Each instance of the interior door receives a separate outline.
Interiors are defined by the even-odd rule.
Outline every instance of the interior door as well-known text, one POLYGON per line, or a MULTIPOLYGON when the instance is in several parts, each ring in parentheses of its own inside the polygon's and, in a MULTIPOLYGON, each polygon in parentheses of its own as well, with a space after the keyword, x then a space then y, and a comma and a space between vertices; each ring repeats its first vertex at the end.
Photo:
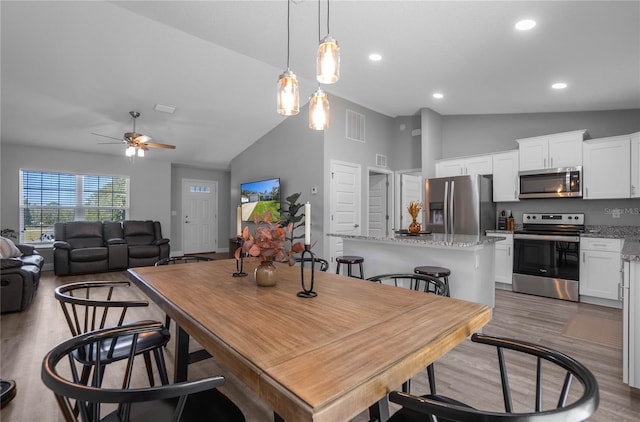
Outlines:
MULTIPOLYGON (((421 176, 406 174, 401 174, 400 217, 400 229, 407 229, 411 223, 412 219, 407 210, 411 201, 418 201, 424 203, 423 199, 422 178, 421 176)), ((424 206, 419 214, 417 220, 421 225, 423 220, 424 206)))
POLYGON ((218 206, 217 189, 217 182, 200 180, 183 179, 182 184, 182 210, 183 254, 189 254, 198 253, 215 252, 217 248, 217 210, 218 206))
MULTIPOLYGON (((361 222, 361 166, 357 164, 336 161, 332 160, 330 167, 331 190, 330 211, 330 232, 337 234, 360 234, 361 230, 360 226, 361 222)), ((335 263, 335 257, 343 254, 343 245, 342 238, 336 237, 329 237, 330 241, 330 262, 335 263)))
POLYGON ((368 235, 378 237, 387 236, 389 233, 389 209, 388 205, 389 201, 389 174, 379 173, 369 173, 369 195, 368 218, 368 235))

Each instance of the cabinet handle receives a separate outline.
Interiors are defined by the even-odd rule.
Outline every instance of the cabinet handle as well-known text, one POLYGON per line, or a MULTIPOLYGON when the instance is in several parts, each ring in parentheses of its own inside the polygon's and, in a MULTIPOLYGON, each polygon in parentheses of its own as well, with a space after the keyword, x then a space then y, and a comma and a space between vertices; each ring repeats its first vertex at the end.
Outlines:
POLYGON ((582 262, 585 263, 585 254, 583 251, 583 257, 582 262))
POLYGON ((588 187, 585 187, 585 197, 589 198, 587 197, 589 196, 588 194, 588 187))
POLYGON ((631 185, 631 194, 634 195, 635 195, 635 186, 633 185, 631 185))
POLYGON ((545 157, 543 160, 543 167, 546 168, 547 168, 547 160, 545 157))
POLYGON ((551 157, 550 160, 550 167, 553 168, 553 157, 551 157))
POLYGON ((511 256, 511 248, 509 245, 508 250, 508 256, 511 256))
POLYGON ((623 285, 622 287, 621 283, 618 283, 618 300, 623 300, 624 294, 623 285))

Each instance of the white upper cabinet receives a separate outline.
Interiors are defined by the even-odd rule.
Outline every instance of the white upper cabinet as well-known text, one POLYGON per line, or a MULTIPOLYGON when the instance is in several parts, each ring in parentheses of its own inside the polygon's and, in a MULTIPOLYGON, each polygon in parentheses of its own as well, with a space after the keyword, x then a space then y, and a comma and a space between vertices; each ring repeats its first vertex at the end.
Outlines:
POLYGON ((631 198, 640 198, 640 131, 631 135, 631 198))
POLYGON ((519 155, 518 150, 514 150, 493 154, 493 202, 505 202, 518 201, 519 191, 519 178, 518 174, 519 168, 519 155))
POLYGON ((482 155, 450 159, 438 160, 436 163, 436 177, 444 177, 479 174, 484 175, 493 173, 493 155, 489 154, 490 155, 482 155))
POLYGON ((598 199, 629 198, 631 190, 631 164, 630 155, 631 135, 589 140, 584 142, 583 151, 583 199, 598 199))
POLYGON ((519 147, 519 167, 520 171, 534 170, 563 167, 573 167, 582 165, 582 144, 586 130, 575 131, 536 137, 517 140, 519 147))

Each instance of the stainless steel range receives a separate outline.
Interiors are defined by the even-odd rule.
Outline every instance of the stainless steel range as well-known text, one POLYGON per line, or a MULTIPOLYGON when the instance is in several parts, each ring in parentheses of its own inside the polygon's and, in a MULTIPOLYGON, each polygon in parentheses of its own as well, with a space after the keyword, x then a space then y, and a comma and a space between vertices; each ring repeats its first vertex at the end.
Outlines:
POLYGON ((584 231, 584 214, 580 213, 565 214, 561 213, 550 214, 540 213, 523 213, 522 230, 514 231, 514 259, 512 285, 513 291, 579 302, 579 295, 580 233, 584 231))

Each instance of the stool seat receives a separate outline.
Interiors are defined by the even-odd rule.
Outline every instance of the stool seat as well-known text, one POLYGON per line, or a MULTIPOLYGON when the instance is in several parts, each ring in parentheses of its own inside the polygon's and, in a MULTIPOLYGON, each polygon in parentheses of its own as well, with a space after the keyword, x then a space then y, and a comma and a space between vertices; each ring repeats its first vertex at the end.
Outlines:
POLYGON ((446 289, 445 296, 450 297, 450 292, 448 278, 451 273, 450 269, 444 267, 434 266, 418 266, 414 268, 414 273, 420 274, 443 279, 446 289))
POLYGON ((348 265, 347 270, 347 275, 352 278, 352 265, 359 265, 360 277, 358 278, 364 279, 363 270, 363 264, 364 258, 360 256, 355 256, 345 255, 336 257, 336 264, 337 262, 336 270, 336 274, 340 274, 340 268, 341 264, 348 265))
POLYGON ((336 258, 336 261, 343 264, 358 264, 363 262, 364 258, 360 256, 341 256, 336 258))
POLYGON ((437 278, 446 277, 450 276, 451 272, 450 269, 442 267, 434 266, 419 266, 414 268, 414 273, 432 276, 437 278))

